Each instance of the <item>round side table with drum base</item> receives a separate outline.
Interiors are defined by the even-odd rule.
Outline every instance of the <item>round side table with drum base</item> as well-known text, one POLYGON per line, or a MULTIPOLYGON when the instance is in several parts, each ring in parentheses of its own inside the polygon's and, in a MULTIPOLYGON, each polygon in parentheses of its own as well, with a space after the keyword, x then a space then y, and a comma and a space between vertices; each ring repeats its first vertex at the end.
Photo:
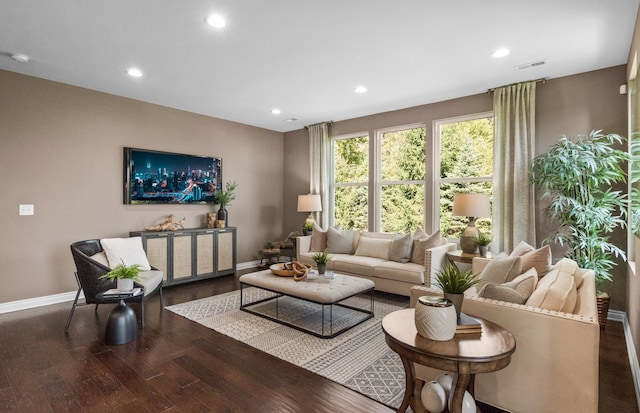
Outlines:
MULTIPOLYGON (((105 343, 108 345, 118 345, 127 343, 136 340, 138 333, 138 324, 136 315, 133 309, 126 305, 125 298, 119 297, 114 297, 113 302, 119 301, 118 305, 113 308, 109 315, 105 329, 105 343)), ((104 300, 111 298, 100 292, 97 297, 104 300)))
POLYGON ((483 333, 469 334, 456 334, 453 339, 446 341, 434 341, 418 335, 414 320, 415 309, 406 309, 393 312, 384 317, 382 324, 386 342, 401 358, 406 373, 406 387, 403 401, 397 412, 405 412, 409 406, 417 413, 426 411, 419 396, 424 381, 415 378, 414 363, 446 371, 457 373, 457 379, 452 386, 453 396, 451 413, 461 413, 465 389, 474 397, 474 382, 476 374, 493 372, 505 368, 509 364, 516 345, 514 336, 505 329, 489 321, 474 317, 480 321, 483 333))

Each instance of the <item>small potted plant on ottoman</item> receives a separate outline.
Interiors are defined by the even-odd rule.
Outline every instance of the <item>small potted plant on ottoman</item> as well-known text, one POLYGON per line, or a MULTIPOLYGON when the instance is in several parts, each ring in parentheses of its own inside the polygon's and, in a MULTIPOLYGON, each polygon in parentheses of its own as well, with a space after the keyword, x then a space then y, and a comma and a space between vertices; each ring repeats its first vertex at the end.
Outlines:
POLYGON ((319 275, 320 274, 324 274, 326 270, 326 264, 328 260, 329 256, 326 250, 321 252, 316 252, 312 257, 313 261, 316 263, 319 275))

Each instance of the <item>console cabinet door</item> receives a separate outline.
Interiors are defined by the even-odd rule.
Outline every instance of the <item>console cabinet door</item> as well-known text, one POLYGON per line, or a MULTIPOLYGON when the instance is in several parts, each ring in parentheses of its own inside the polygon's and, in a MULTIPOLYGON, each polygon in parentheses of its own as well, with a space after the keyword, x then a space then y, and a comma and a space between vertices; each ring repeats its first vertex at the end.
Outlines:
POLYGON ((235 229, 219 229, 217 235, 216 255, 217 269, 216 273, 219 275, 227 274, 235 272, 236 263, 235 262, 235 229))
POLYGON ((193 275, 193 268, 192 251, 193 253, 192 237, 192 233, 173 232, 172 255, 173 260, 172 271, 172 279, 176 281, 192 277, 193 275))
POLYGON ((196 242, 196 276, 198 277, 210 275, 213 275, 215 271, 215 267, 214 256, 216 232, 215 230, 206 230, 195 234, 196 242))
POLYGON ((163 272, 163 277, 166 282, 170 273, 168 272, 170 259, 170 234, 154 234, 152 235, 146 235, 142 236, 143 244, 145 248, 148 260, 151 266, 163 272))

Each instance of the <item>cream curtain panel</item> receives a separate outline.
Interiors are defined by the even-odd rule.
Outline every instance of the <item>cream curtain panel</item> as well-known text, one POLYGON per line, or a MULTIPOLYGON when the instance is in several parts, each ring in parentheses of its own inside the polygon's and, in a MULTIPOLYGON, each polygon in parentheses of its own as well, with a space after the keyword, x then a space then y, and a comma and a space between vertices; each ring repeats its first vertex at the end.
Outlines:
POLYGON ((528 179, 528 173, 535 151, 535 99, 536 81, 495 88, 493 101, 495 122, 493 185, 492 246, 492 252, 506 251, 510 252, 521 241, 525 241, 532 246, 536 246, 535 231, 535 207, 534 190, 528 179))
POLYGON ((310 157, 310 194, 319 194, 321 199, 322 207, 322 211, 313 214, 314 219, 321 227, 325 228, 329 225, 328 212, 328 176, 330 164, 330 152, 329 123, 325 122, 308 126, 310 157))

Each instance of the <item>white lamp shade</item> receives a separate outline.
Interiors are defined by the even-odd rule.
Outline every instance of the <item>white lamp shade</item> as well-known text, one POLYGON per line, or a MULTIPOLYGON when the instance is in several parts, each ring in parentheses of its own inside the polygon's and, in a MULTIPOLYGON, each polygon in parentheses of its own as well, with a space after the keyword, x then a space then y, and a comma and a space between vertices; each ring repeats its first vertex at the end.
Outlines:
POLYGON ((474 217, 490 217, 490 210, 489 195, 480 193, 458 193, 454 195, 453 208, 452 214, 455 216, 474 217))
POLYGON ((298 195, 297 212, 317 212, 322 211, 322 208, 320 195, 314 195, 311 194, 307 195, 298 195))

